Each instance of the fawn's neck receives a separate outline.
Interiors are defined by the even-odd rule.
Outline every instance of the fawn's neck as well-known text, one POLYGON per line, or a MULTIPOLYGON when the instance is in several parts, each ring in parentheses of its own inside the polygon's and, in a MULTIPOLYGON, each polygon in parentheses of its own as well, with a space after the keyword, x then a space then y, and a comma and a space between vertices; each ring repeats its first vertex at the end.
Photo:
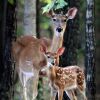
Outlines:
POLYGON ((63 40, 63 36, 59 36, 59 37, 55 35, 54 36, 52 42, 52 43, 51 47, 50 52, 54 53, 57 52, 58 48, 62 47, 63 40))

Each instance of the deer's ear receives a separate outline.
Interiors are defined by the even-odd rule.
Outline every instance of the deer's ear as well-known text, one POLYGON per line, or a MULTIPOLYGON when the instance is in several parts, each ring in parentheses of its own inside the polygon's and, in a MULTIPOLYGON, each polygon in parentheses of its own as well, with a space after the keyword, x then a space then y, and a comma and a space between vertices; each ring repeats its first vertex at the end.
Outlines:
POLYGON ((47 13, 44 14, 48 17, 53 17, 55 14, 53 10, 51 10, 47 13))
POLYGON ((47 38, 43 37, 45 38, 41 38, 40 41, 42 45, 44 45, 49 48, 50 47, 52 42, 51 39, 47 38))
POLYGON ((73 19, 76 15, 77 11, 78 11, 76 7, 72 7, 74 8, 70 8, 68 11, 66 15, 68 18, 69 19, 73 19))
POLYGON ((57 54, 60 56, 64 53, 65 47, 62 47, 58 49, 57 54))
POLYGON ((41 52, 46 53, 46 46, 42 44, 41 43, 40 50, 41 52))

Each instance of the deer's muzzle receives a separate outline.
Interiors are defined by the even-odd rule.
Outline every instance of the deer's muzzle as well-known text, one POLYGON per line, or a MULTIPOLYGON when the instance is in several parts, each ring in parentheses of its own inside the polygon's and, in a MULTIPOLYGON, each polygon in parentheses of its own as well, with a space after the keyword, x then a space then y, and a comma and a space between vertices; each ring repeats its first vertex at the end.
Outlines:
POLYGON ((60 33, 63 29, 60 27, 59 27, 55 30, 60 33))

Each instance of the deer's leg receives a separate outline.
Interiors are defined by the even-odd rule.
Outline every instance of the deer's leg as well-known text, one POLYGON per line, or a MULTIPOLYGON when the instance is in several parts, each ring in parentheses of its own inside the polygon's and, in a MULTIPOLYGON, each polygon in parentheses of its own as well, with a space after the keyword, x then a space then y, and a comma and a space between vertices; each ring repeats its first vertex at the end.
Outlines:
POLYGON ((19 69, 19 73, 17 74, 19 74, 19 78, 22 85, 23 87, 27 84, 24 83, 25 77, 22 71, 19 69))
POLYGON ((58 100, 62 100, 63 98, 63 93, 64 89, 59 89, 58 94, 58 100))
POLYGON ((24 100, 27 100, 27 89, 28 88, 24 87, 23 88, 24 100))
POLYGON ((55 89, 51 87, 51 99, 49 100, 55 100, 57 92, 57 90, 55 90, 55 89))
MULTIPOLYGON (((32 100, 34 100, 36 97, 38 93, 38 84, 39 76, 38 75, 35 77, 33 77, 33 85, 32 90, 33 88, 33 93, 32 100)), ((35 75, 36 75, 36 74, 35 73, 35 75)))
POLYGON ((21 70, 19 72, 20 83, 21 82, 23 89, 23 96, 24 100, 27 100, 27 93, 26 80, 26 74, 25 76, 21 70))

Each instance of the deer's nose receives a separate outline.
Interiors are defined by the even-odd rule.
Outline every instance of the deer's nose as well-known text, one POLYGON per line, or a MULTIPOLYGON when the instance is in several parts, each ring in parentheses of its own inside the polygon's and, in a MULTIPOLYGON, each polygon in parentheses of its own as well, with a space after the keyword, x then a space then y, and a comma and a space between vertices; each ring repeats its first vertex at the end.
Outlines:
POLYGON ((60 27, 59 26, 56 30, 56 31, 61 32, 63 29, 60 27))

